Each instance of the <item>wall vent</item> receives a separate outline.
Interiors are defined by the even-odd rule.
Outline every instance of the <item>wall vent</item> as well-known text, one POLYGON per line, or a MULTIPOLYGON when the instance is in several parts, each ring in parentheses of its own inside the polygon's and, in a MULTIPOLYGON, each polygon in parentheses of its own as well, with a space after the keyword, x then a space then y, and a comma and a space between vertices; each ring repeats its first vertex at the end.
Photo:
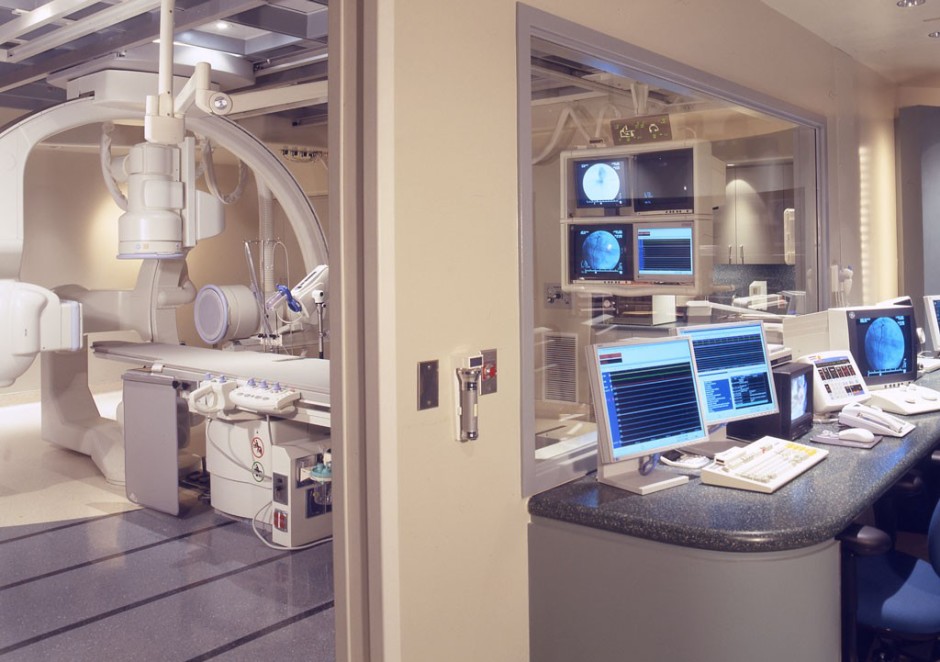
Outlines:
POLYGON ((577 334, 557 332, 544 332, 542 340, 542 353, 543 399, 564 402, 578 402, 577 365, 577 351, 578 347, 577 334))

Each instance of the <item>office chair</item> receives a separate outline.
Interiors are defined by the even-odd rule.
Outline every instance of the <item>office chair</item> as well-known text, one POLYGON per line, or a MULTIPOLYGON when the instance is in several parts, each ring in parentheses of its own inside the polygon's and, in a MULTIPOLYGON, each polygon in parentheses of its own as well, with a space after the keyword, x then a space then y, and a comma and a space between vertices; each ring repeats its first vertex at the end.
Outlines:
POLYGON ((868 660, 897 660, 902 653, 906 659, 933 661, 940 658, 940 503, 933 511, 928 531, 928 562, 891 549, 891 540, 884 532, 869 526, 854 525, 838 536, 842 544, 843 617, 843 662, 858 661, 858 628, 871 632, 874 639, 868 660), (929 647, 929 657, 917 656, 920 652, 911 649, 929 647))

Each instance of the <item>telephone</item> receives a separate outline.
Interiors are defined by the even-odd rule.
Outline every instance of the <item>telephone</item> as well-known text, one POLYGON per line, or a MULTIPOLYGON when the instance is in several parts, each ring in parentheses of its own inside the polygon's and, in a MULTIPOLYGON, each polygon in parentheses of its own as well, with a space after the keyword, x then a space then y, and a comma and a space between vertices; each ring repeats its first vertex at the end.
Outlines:
POLYGON ((904 437, 913 430, 916 426, 892 415, 878 408, 859 403, 850 403, 843 408, 839 415, 839 422, 850 427, 867 429, 878 435, 894 437, 904 437))

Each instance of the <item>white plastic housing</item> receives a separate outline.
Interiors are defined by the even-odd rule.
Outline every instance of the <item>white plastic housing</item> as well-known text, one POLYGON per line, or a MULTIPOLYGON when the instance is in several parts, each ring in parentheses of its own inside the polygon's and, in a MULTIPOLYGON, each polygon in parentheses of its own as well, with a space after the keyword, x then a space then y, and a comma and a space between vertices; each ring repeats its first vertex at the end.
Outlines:
POLYGON ((200 289, 195 301, 194 313, 196 330, 203 341, 209 344, 215 344, 237 338, 244 338, 257 332, 260 324, 260 315, 257 302, 250 288, 242 285, 229 285, 225 286, 207 285, 200 289))

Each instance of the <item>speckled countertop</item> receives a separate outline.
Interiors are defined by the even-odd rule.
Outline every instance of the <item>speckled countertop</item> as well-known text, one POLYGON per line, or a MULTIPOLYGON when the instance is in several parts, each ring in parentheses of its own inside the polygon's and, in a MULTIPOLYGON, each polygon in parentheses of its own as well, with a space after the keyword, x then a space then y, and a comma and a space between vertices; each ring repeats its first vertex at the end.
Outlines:
MULTIPOLYGON (((636 495, 597 482, 593 474, 532 497, 528 506, 531 515, 687 547, 732 552, 758 552, 779 551, 807 547, 833 538, 921 459, 929 455, 940 439, 940 413, 906 417, 918 427, 903 439, 886 437, 871 450, 825 445, 830 454, 826 459, 773 494, 765 494, 705 485, 693 477, 688 484, 643 496, 636 495)), ((934 373, 919 384, 940 388, 940 378, 934 373)), ((799 440, 803 444, 818 430, 838 428, 836 424, 815 425, 813 433, 799 440)))

